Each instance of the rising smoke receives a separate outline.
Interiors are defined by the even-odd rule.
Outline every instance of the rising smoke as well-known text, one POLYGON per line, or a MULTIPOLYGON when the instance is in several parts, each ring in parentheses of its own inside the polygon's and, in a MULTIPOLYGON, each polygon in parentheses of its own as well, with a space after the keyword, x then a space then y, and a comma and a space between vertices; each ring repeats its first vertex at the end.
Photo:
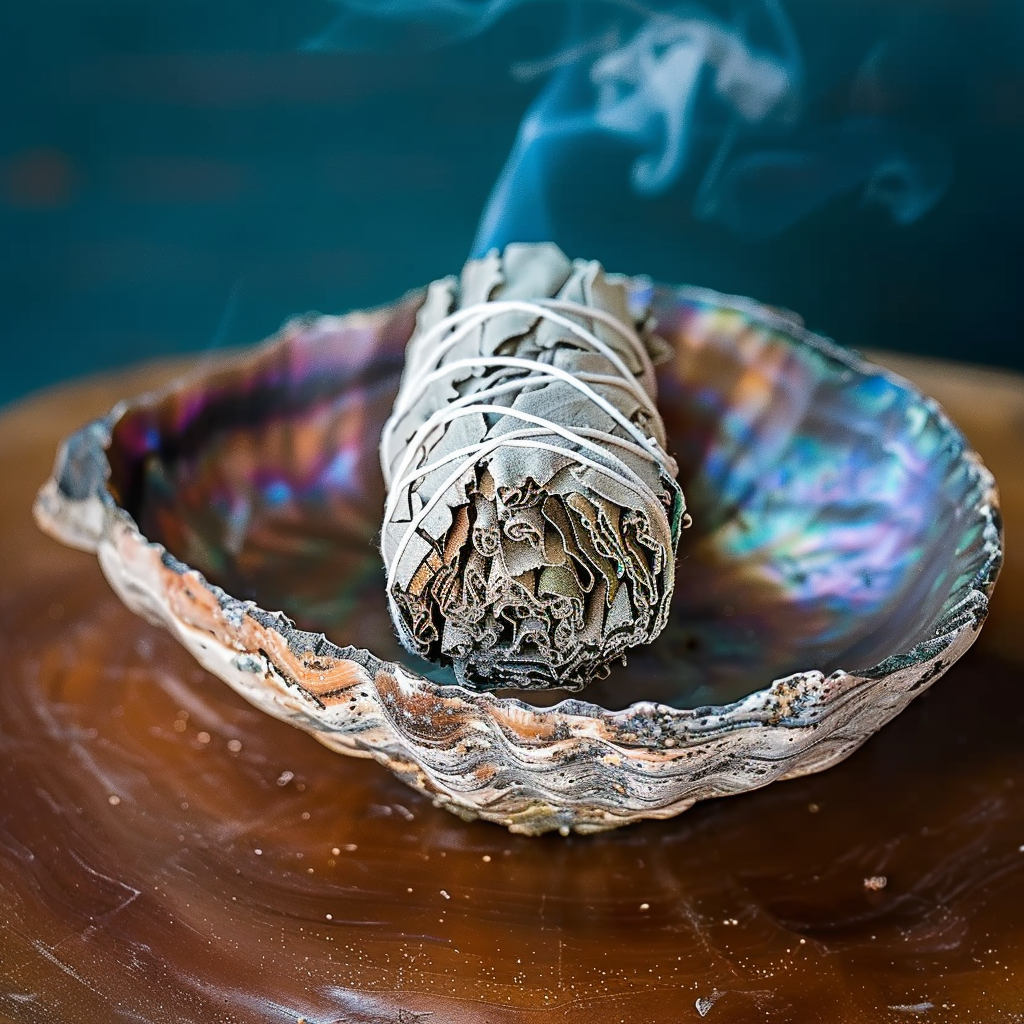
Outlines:
MULTIPOLYGON (((511 242, 554 238, 552 212, 567 166, 585 149, 580 172, 590 186, 606 166, 614 174, 628 153, 628 185, 640 196, 656 196, 680 187, 696 218, 753 238, 776 234, 828 201, 858 190, 866 203, 879 204, 900 224, 910 223, 930 209, 942 195, 950 177, 949 159, 941 141, 904 123, 895 109, 894 59, 889 40, 871 40, 842 79, 824 74, 811 89, 803 49, 791 19, 776 0, 749 0, 705 6, 606 0, 571 3, 548 0, 549 7, 564 9, 568 22, 564 47, 549 60, 520 68, 518 73, 547 78, 521 124, 511 152, 483 212, 472 254, 511 242)), ((464 41, 487 30, 509 11, 531 0, 338 0, 339 18, 313 45, 355 50, 402 46, 440 46, 464 41)))

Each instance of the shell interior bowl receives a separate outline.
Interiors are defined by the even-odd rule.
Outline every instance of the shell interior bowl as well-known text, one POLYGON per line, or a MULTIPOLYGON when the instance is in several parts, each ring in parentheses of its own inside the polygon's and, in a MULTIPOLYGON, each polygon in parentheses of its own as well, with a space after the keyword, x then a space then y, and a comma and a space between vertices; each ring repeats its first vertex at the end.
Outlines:
MULTIPOLYGON (((394 398, 422 291, 374 312, 296 319, 264 345, 200 368, 164 392, 124 403, 66 440, 35 508, 40 525, 63 541, 96 552, 106 577, 129 607, 171 631, 202 664, 263 710, 306 730, 336 751, 375 758, 437 803, 467 818, 482 817, 521 832, 602 830, 643 818, 669 817, 701 799, 735 793, 827 767, 846 756, 946 670, 971 644, 984 619, 1002 555, 997 500, 992 477, 940 409, 906 382, 805 330, 795 316, 703 290, 654 286, 652 307, 675 356, 659 369, 659 398, 694 526, 682 536, 670 624, 655 642, 577 699, 473 692, 455 685, 449 670, 416 661, 397 646, 386 605, 383 569, 376 545, 384 496, 376 446, 394 398)), ((634 280, 637 300, 651 298, 651 284, 634 280)))

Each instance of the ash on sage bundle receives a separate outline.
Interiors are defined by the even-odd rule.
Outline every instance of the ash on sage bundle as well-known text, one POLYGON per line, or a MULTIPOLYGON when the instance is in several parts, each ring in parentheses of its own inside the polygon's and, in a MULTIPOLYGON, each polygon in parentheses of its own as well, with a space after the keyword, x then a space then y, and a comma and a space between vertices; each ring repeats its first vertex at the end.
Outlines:
POLYGON ((553 245, 514 245, 467 264, 461 275, 431 284, 410 342, 401 387, 381 441, 381 461, 388 489, 382 535, 390 611, 400 639, 411 652, 454 667, 459 683, 480 688, 580 688, 603 675, 629 648, 652 641, 666 624, 673 589, 675 553, 685 508, 657 406, 653 363, 664 347, 647 324, 646 311, 630 311, 625 280, 608 274, 596 262, 570 261, 553 245))

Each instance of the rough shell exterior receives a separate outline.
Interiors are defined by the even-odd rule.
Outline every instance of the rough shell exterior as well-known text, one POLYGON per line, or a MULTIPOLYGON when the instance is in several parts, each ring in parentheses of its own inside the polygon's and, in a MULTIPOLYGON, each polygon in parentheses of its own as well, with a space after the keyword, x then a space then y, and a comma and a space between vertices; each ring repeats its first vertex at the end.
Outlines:
MULTIPOLYGON (((969 500, 948 557, 959 559, 956 573, 937 576, 944 588, 934 621, 909 649, 896 649, 872 667, 854 671, 809 669, 790 673, 731 703, 683 709, 644 700, 617 711, 574 699, 546 708, 441 683, 355 647, 339 647, 320 634, 296 629, 287 617, 236 599, 143 535, 110 486, 119 420, 154 397, 121 406, 68 439, 59 454, 53 477, 40 492, 35 512, 42 527, 63 542, 94 552, 114 589, 132 610, 171 631, 201 664, 259 708, 306 731, 337 752, 374 758, 439 805, 467 819, 481 817, 522 833, 602 831, 644 818, 669 818, 703 799, 737 793, 829 767, 848 755, 943 673, 970 646, 983 623, 1002 554, 997 499, 992 477, 937 407, 901 381, 804 330, 796 319, 742 300, 689 290, 665 291, 661 299, 669 342, 676 342, 672 308, 690 306, 741 318, 747 326, 776 333, 792 351, 823 360, 844 379, 877 379, 900 392, 933 428, 969 500)), ((372 350, 380 338, 399 352, 421 294, 377 312, 323 320, 372 350)), ((232 366, 209 371, 210 387, 227 388, 253 357, 243 356, 232 366)), ((287 352, 299 329, 294 325, 256 353, 287 352)))

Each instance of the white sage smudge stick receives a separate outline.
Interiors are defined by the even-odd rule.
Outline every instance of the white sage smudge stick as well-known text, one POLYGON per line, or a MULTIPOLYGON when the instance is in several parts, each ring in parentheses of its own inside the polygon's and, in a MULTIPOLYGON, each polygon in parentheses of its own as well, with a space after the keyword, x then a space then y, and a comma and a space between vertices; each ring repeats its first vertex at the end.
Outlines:
POLYGON ((394 410, 381 435, 381 461, 388 490, 381 538, 391 615, 401 641, 413 653, 454 667, 459 683, 477 688, 580 688, 605 674, 627 649, 654 640, 668 620, 679 531, 689 521, 657 406, 653 362, 664 354, 664 343, 654 335, 645 311, 630 311, 625 279, 606 274, 597 262, 569 261, 553 244, 519 245, 466 264, 461 276, 432 283, 419 313, 394 410))

